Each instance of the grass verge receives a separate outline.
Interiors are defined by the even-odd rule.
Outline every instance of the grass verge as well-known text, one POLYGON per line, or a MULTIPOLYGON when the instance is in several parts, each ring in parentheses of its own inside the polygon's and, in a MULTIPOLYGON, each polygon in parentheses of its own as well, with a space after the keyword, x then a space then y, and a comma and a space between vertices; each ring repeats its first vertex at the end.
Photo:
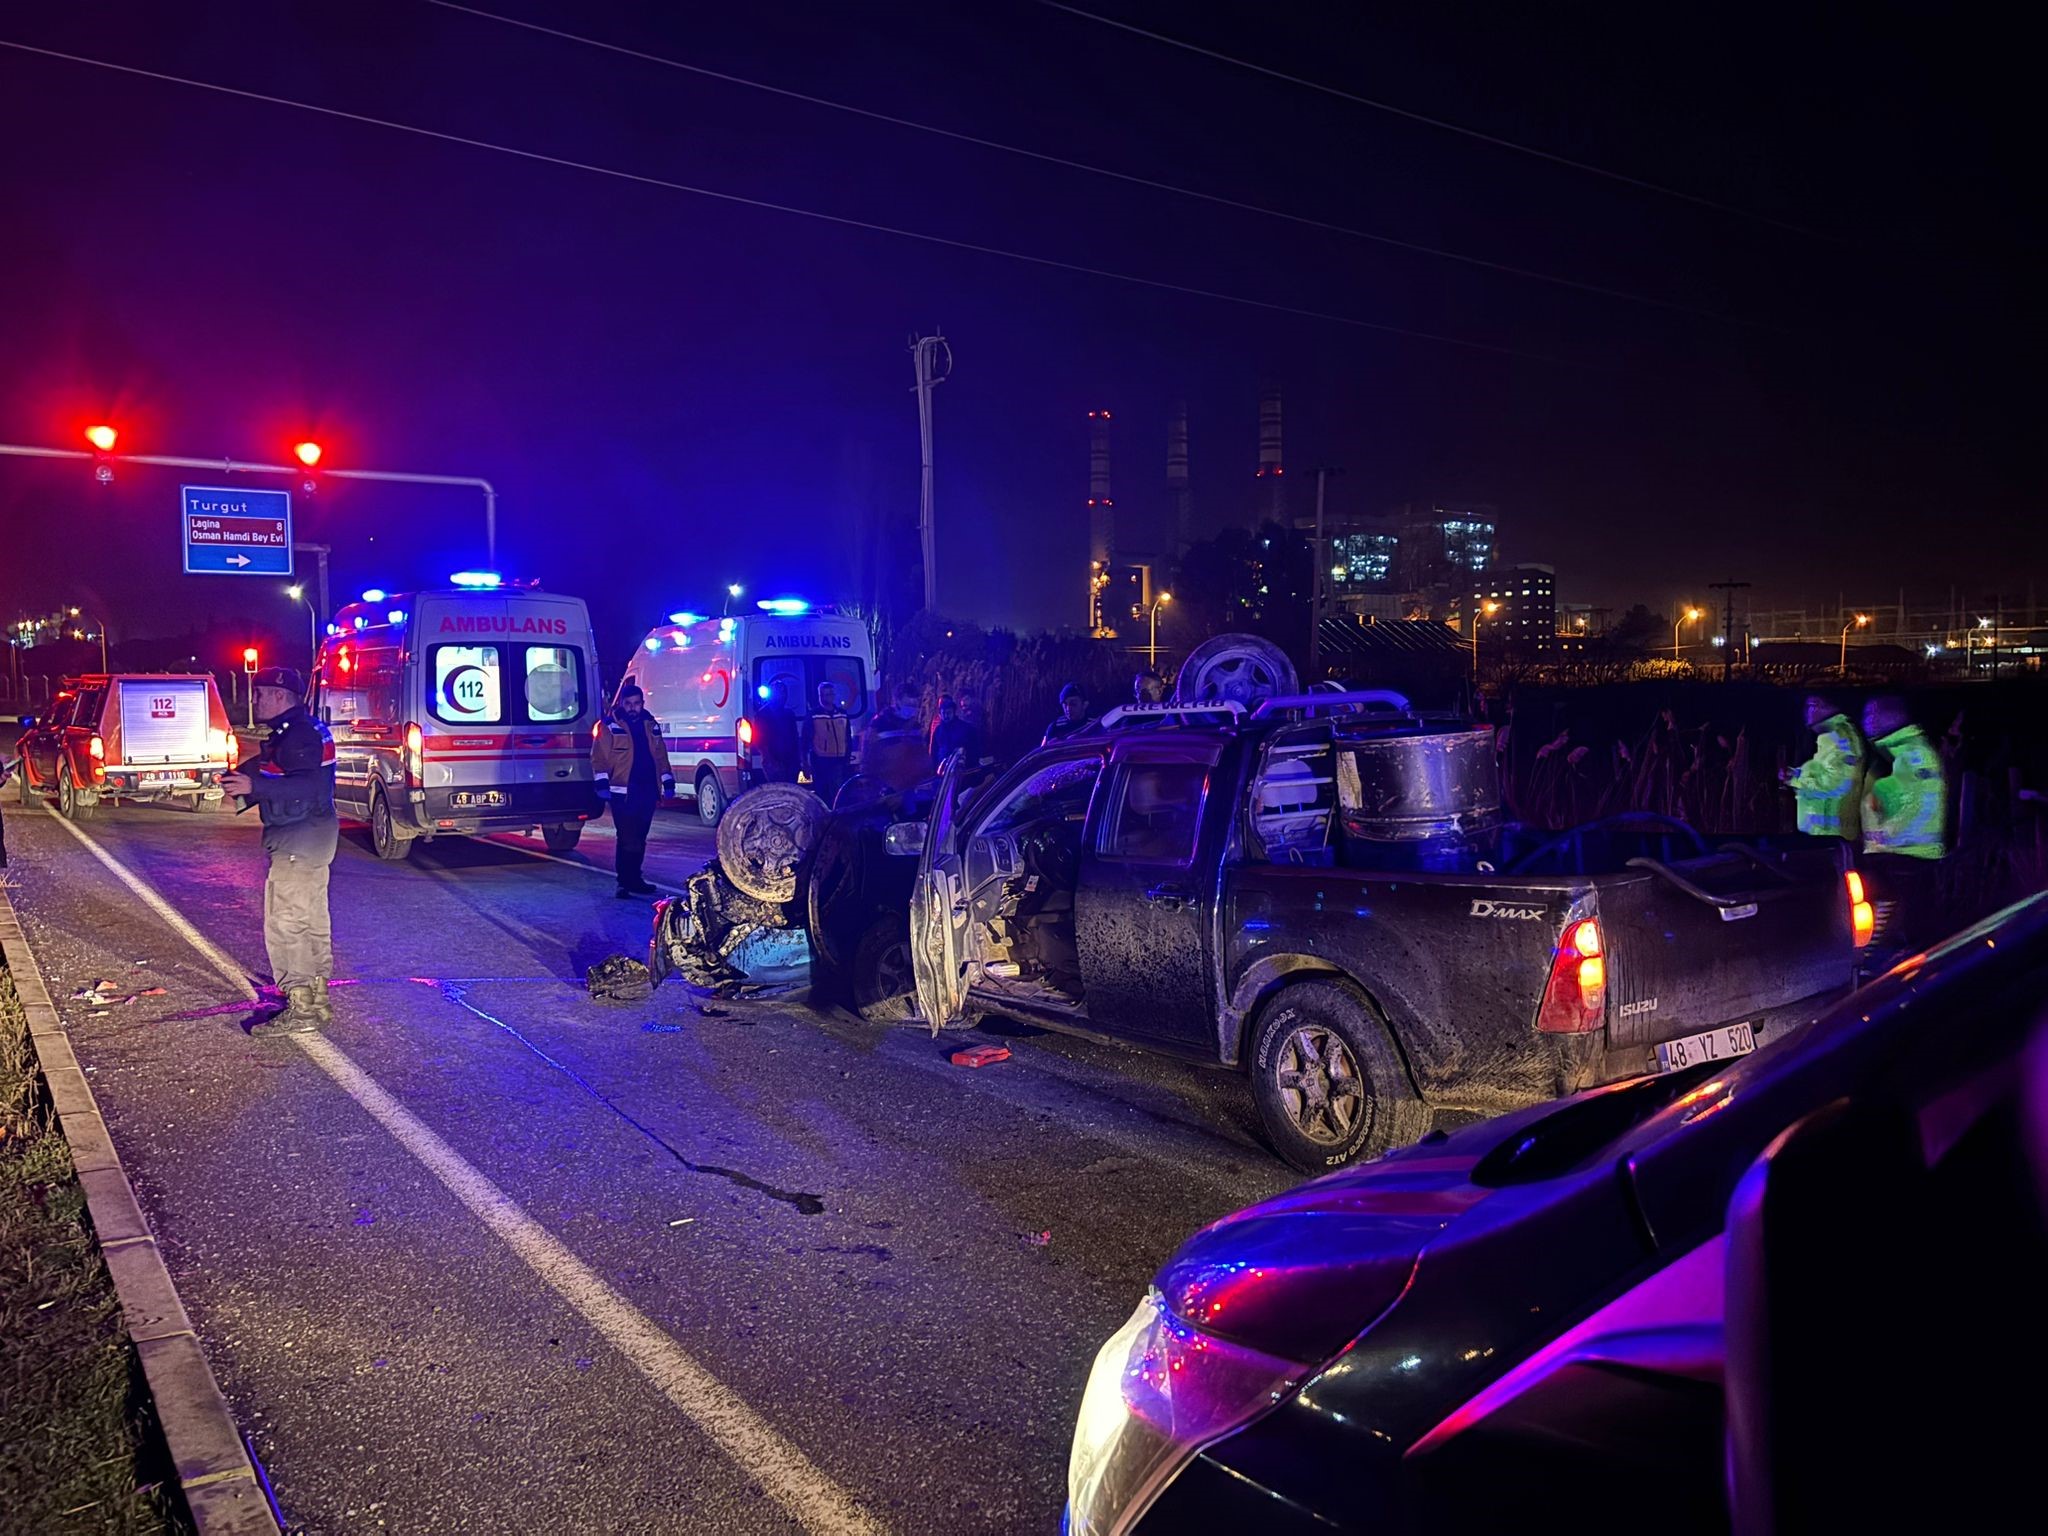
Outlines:
POLYGON ((84 1197, 71 1168, 69 1151, 41 1089, 26 1020, 4 964, 0 962, 0 1532, 165 1532, 183 1529, 182 1507, 167 1472, 136 1359, 125 1333, 117 1298, 88 1228, 84 1197))

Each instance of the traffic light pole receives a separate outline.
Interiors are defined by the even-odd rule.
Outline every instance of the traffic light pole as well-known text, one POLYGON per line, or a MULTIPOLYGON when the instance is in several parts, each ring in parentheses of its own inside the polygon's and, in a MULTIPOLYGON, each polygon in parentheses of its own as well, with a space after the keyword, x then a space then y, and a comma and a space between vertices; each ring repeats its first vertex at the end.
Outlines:
MULTIPOLYGON (((311 478, 317 473, 305 467, 241 461, 230 458, 204 459, 184 456, 96 453, 88 451, 0 443, 0 456, 88 461, 107 466, 126 465, 217 471, 228 474, 272 474, 311 478)), ((472 488, 482 491, 485 503, 487 563, 496 568, 496 492, 491 483, 481 478, 405 472, 336 469, 316 471, 320 478, 472 488)))

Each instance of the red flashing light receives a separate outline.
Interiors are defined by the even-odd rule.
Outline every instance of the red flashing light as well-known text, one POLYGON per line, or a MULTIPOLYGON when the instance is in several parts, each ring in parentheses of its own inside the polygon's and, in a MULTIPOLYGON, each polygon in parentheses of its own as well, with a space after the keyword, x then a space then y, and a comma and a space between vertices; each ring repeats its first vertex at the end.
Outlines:
POLYGON ((97 424, 86 427, 84 435, 92 447, 99 452, 107 453, 113 450, 118 439, 118 433, 114 427, 104 424, 97 424))
POLYGON ((311 441, 301 441, 293 445, 293 454, 303 466, 309 469, 316 467, 320 461, 323 450, 319 443, 311 441))

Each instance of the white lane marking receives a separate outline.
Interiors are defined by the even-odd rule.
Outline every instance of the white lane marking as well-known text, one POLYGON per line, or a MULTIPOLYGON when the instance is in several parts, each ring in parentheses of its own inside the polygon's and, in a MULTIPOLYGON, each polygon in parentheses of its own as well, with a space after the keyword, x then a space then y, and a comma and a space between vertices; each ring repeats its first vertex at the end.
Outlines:
MULTIPOLYGON (((610 1287, 515 1202, 378 1084, 336 1045, 316 1033, 286 1036, 432 1173, 470 1211, 639 1370, 643 1376, 806 1530, 825 1536, 866 1536, 884 1529, 844 1490, 736 1395, 720 1383, 635 1306, 610 1287)), ((154 889, 81 830, 52 812, 54 818, 229 981, 253 1000, 259 995, 249 976, 154 889)))
MULTIPOLYGON (((522 853, 535 858, 554 862, 617 880, 616 871, 597 864, 579 861, 519 843, 500 841, 504 837, 522 837, 523 833, 493 834, 481 840, 522 853)), ((658 889, 672 895, 683 895, 683 888, 657 880, 648 880, 658 889)))

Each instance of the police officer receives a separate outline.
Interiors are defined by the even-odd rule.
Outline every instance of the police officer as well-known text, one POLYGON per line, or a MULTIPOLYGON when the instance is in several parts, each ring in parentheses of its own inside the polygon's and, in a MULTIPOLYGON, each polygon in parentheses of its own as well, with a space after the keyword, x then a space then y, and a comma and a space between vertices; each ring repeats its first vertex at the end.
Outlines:
POLYGON ((630 681, 620 685, 613 705, 592 745, 593 778, 598 793, 611 810, 615 826, 617 897, 630 898, 655 894, 656 888, 643 878, 643 860, 657 800, 674 796, 674 777, 661 727, 645 710, 644 690, 630 681))
POLYGON ((1060 715, 1047 727, 1040 746, 1047 746, 1088 729, 1092 722, 1089 718, 1086 695, 1078 683, 1069 682, 1062 687, 1059 695, 1060 715))
POLYGON ((1947 790, 1943 760, 1923 730, 1910 719, 1904 700, 1891 694, 1874 697, 1864 709, 1863 730, 1875 757, 1889 762, 1882 773, 1874 763, 1860 807, 1865 854, 1860 866, 1871 886, 1873 901, 1881 908, 1890 903, 1886 934, 1910 948, 1922 948, 1939 936, 1930 930, 1934 912, 1938 863, 1946 855, 1947 790))
POLYGON ((259 810, 268 865, 264 894, 264 938, 273 980, 286 996, 285 1008, 251 1028, 280 1034, 317 1030, 333 1022, 328 986, 332 971, 329 875, 339 836, 334 803, 335 748, 328 730, 304 705, 305 679, 293 669, 274 667, 258 672, 252 680, 254 712, 270 729, 260 751, 221 779, 224 792, 259 810))
POLYGON ((1863 795, 1867 752, 1865 740, 1855 721, 1826 698, 1814 694, 1805 700, 1806 727, 1816 734, 1815 753, 1797 771, 1786 770, 1785 781, 1795 792, 1798 831, 1809 836, 1840 838, 1855 846, 1860 833, 1860 803, 1863 795))

